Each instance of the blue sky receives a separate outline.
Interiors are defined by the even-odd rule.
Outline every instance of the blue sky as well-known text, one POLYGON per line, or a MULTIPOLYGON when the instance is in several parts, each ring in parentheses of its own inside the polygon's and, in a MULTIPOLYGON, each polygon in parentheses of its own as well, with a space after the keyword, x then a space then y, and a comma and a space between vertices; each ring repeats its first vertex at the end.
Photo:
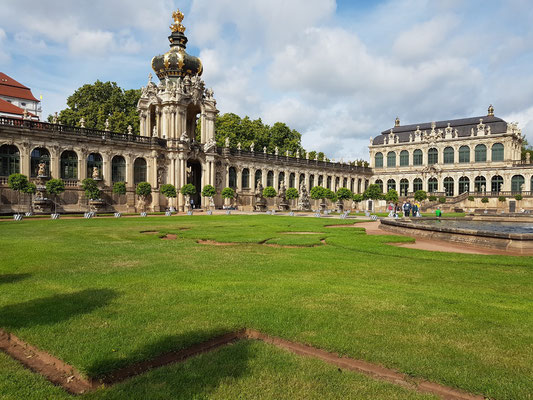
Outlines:
POLYGON ((94 0, 90 2, 74 2, 67 0, 29 1, 23 2, 4 2, 0 17, 0 70, 32 88, 36 96, 43 94, 43 111, 47 115, 65 107, 65 98, 80 86, 98 79, 115 81, 124 88, 138 88, 146 84, 152 56, 167 52, 171 11, 179 8, 184 11, 189 43, 187 51, 203 59, 205 84, 214 89, 220 111, 261 118, 268 123, 283 121, 302 132, 304 147, 310 150, 322 150, 335 159, 367 158, 368 139, 391 127, 396 116, 405 124, 486 114, 488 104, 494 104, 497 116, 519 123, 527 137, 533 129, 533 10, 527 0, 438 0, 351 1, 317 0, 192 0, 188 1, 152 0, 149 4, 140 0, 94 0))

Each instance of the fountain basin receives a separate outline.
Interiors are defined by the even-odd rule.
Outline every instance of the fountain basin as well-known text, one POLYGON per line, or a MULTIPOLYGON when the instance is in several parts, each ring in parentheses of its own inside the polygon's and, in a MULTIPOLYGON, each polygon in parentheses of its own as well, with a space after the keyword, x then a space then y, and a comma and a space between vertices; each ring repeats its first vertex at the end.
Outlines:
POLYGON ((440 240, 498 249, 525 255, 533 255, 533 220, 529 222, 515 221, 511 218, 491 219, 470 218, 424 218, 393 220, 381 219, 380 228, 389 232, 440 240))

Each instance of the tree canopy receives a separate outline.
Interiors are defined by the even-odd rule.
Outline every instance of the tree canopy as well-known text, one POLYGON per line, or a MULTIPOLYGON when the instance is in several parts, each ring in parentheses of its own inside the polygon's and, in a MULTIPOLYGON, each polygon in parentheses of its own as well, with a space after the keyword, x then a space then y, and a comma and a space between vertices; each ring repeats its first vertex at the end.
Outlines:
MULTIPOLYGON (((109 118, 109 130, 112 131, 126 133, 128 125, 132 125, 133 133, 139 134, 139 118, 137 110, 137 104, 141 93, 140 89, 123 90, 114 82, 102 82, 98 80, 93 84, 86 84, 76 90, 72 95, 67 98, 67 108, 59 112, 59 120, 62 124, 72 126, 78 126, 81 118, 85 120, 85 127, 105 130, 105 120, 109 118)), ((50 115, 47 120, 51 122, 53 117, 50 115)))

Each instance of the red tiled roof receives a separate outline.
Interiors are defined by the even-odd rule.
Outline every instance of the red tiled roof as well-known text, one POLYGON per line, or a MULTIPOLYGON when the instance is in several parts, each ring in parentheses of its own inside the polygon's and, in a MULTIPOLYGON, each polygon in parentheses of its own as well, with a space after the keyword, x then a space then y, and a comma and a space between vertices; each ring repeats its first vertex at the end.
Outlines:
POLYGON ((21 84, 4 73, 0 72, 0 95, 18 98, 34 101, 40 101, 35 98, 29 88, 21 84))
MULTIPOLYGON (((0 99, 0 112, 8 114, 18 115, 22 116, 24 114, 24 110, 21 108, 12 104, 7 101, 0 99)), ((29 115, 34 116, 34 114, 28 112, 29 115)))

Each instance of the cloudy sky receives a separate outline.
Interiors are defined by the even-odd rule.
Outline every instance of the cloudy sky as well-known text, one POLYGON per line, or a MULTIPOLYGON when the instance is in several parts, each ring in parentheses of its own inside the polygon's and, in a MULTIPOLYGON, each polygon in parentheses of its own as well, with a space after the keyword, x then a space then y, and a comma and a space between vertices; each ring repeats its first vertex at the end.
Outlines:
POLYGON ((304 148, 324 151, 334 159, 368 158, 368 139, 391 127, 397 115, 403 124, 484 115, 490 102, 495 106, 496 115, 511 121, 518 121, 528 137, 533 140, 533 9, 529 0, 393 0, 389 1, 309 0, 111 0, 74 1, 69 0, 2 0, 0 19, 0 70, 31 88, 36 96, 43 95, 44 115, 65 108, 65 98, 80 86, 98 79, 116 81, 122 88, 138 88, 146 84, 152 56, 166 52, 172 11, 179 8, 186 14, 184 23, 189 41, 188 52, 203 59, 205 84, 214 89, 220 111, 260 118, 269 124, 281 121, 302 132, 304 148))

